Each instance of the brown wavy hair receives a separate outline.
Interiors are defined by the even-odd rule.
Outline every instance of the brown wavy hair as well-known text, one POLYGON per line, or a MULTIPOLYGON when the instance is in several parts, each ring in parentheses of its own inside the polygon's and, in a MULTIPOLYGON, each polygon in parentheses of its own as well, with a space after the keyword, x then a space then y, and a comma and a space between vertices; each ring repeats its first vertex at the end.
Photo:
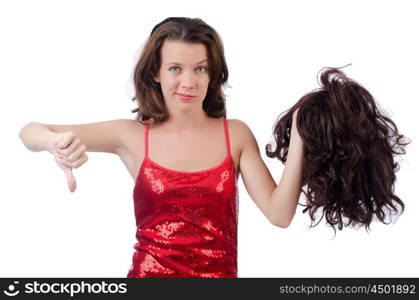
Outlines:
POLYGON ((266 145, 266 153, 268 157, 275 157, 284 163, 287 158, 293 113, 298 109, 297 128, 304 144, 304 154, 302 191, 305 195, 307 202, 303 211, 308 213, 311 219, 311 227, 316 226, 324 216, 326 221, 336 232, 335 225, 340 231, 345 225, 362 226, 369 232, 370 224, 375 218, 386 224, 390 223, 392 213, 403 212, 405 206, 401 199, 394 194, 395 172, 400 170, 394 156, 405 154, 405 147, 410 141, 399 133, 396 125, 385 112, 378 108, 377 104, 367 89, 348 77, 338 68, 325 68, 320 77, 320 88, 305 95, 289 110, 280 115, 274 129, 276 149, 272 150, 270 144, 266 145), (315 223, 317 210, 322 213, 319 221, 315 223))
POLYGON ((160 123, 168 119, 168 112, 166 108, 160 84, 152 80, 159 72, 161 61, 161 47, 166 39, 172 41, 177 40, 189 43, 200 43, 204 44, 207 50, 209 69, 210 82, 206 96, 203 102, 203 109, 209 117, 217 118, 226 117, 225 96, 222 89, 223 85, 227 83, 228 77, 228 70, 224 55, 223 45, 221 39, 215 30, 200 19, 196 18, 170 17, 157 24, 153 29, 143 49, 139 60, 134 70, 133 78, 135 89, 135 95, 132 100, 137 102, 138 107, 131 112, 137 113, 136 119, 143 123, 146 119, 151 119, 156 123, 160 123))

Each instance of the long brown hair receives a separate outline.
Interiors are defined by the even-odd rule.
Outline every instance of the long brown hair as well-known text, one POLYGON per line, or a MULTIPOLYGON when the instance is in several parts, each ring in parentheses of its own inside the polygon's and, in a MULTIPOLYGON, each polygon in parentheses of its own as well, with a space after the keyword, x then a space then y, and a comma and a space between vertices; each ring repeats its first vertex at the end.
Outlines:
POLYGON ((384 111, 380 110, 369 91, 336 68, 326 68, 321 75, 321 88, 305 95, 289 110, 279 118, 274 130, 276 149, 272 151, 270 143, 266 147, 266 154, 270 157, 275 157, 285 163, 287 157, 290 138, 290 131, 293 114, 298 108, 297 127, 304 144, 303 185, 307 190, 301 189, 307 199, 303 212, 309 212, 313 227, 325 216, 326 221, 333 229, 351 225, 362 225, 368 230, 371 222, 376 219, 384 223, 390 222, 390 216, 404 210, 404 202, 394 193, 395 173, 400 167, 394 157, 405 154, 405 147, 410 141, 398 132, 397 126, 384 111), (314 225, 318 209, 321 213, 321 219, 314 225))
POLYGON ((154 81, 153 78, 158 75, 161 62, 161 48, 165 40, 178 40, 190 43, 200 43, 204 44, 207 50, 210 81, 207 93, 203 103, 203 109, 209 117, 217 118, 226 117, 225 96, 222 90, 223 85, 227 83, 228 77, 228 70, 224 55, 223 45, 221 39, 215 30, 200 19, 196 18, 172 17, 164 20, 154 27, 144 47, 139 60, 134 70, 133 78, 135 89, 135 95, 132 100, 137 102, 138 107, 131 112, 138 113, 136 117, 138 121, 143 122, 148 119, 152 119, 156 123, 160 123, 168 119, 168 112, 166 108, 160 84, 154 81))

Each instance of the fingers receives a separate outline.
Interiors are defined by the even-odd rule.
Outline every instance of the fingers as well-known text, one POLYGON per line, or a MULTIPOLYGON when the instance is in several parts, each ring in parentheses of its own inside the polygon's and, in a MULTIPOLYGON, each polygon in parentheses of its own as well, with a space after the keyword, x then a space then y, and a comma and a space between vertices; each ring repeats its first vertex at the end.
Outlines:
POLYGON ((56 134, 53 137, 51 153, 54 155, 58 155, 59 154, 63 156, 67 156, 69 145, 70 147, 71 145, 70 151, 76 147, 80 142, 74 134, 73 132, 66 132, 64 133, 60 133, 56 134), (75 144, 71 146, 73 142, 77 142, 75 144))
POLYGON ((73 136, 73 139, 68 143, 62 142, 64 143, 58 143, 57 153, 65 157, 67 157, 73 153, 81 144, 80 145, 80 140, 76 137, 73 136), (66 145, 65 147, 61 147, 60 145, 66 145))
POLYGON ((70 192, 74 192, 76 188, 76 181, 74 176, 72 172, 72 168, 65 165, 68 163, 56 157, 55 158, 55 159, 60 168, 63 170, 66 177, 66 179, 70 192))
POLYGON ((63 149, 67 148, 76 138, 75 134, 72 132, 68 132, 64 134, 63 134, 61 138, 61 140, 57 141, 56 145, 57 145, 58 148, 63 149))
POLYGON ((73 193, 76 189, 76 181, 71 168, 65 168, 64 171, 66 178, 69 190, 73 193))
POLYGON ((83 144, 78 144, 78 146, 76 148, 72 147, 75 149, 69 149, 69 151, 63 154, 59 152, 57 152, 57 155, 61 158, 69 162, 73 162, 77 160, 84 154, 86 150, 86 146, 83 144))
POLYGON ((83 144, 82 145, 79 138, 72 132, 67 132, 59 135, 54 138, 57 139, 51 142, 52 148, 51 152, 55 157, 55 159, 60 168, 64 171, 66 178, 69 190, 73 193, 76 189, 76 180, 72 172, 72 168, 78 168, 88 160, 88 158, 85 152, 87 147, 83 144))
POLYGON ((86 145, 81 143, 80 139, 71 132, 69 132, 59 140, 56 144, 55 150, 53 154, 62 161, 65 166, 73 168, 77 168, 87 161, 87 156, 85 153, 86 149, 86 145))
POLYGON ((89 159, 85 152, 86 150, 86 145, 82 144, 79 138, 72 132, 61 133, 58 137, 57 136, 55 141, 52 141, 53 148, 51 152, 55 157, 57 163, 63 170, 65 174, 69 190, 73 193, 76 189, 76 180, 71 170, 77 168, 85 163, 89 159))
POLYGON ((61 158, 59 158, 61 165, 62 163, 65 167, 72 168, 77 168, 84 164, 84 163, 88 161, 88 157, 86 153, 83 153, 78 159, 72 162, 65 160, 61 158))

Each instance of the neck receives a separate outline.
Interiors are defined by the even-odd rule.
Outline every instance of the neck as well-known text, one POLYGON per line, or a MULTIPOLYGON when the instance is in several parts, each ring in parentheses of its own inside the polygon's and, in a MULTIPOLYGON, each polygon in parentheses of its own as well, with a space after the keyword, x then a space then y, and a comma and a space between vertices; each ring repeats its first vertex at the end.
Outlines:
POLYGON ((169 126, 173 131, 180 132, 188 131, 194 129, 201 127, 208 122, 208 117, 202 109, 198 112, 194 111, 190 111, 170 114, 169 119, 165 122, 167 126, 169 126))

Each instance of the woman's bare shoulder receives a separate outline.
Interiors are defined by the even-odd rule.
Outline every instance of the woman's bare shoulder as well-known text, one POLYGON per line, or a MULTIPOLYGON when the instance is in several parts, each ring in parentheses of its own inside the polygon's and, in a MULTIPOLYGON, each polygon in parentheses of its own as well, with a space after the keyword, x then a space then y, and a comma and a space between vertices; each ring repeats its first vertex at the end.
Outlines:
POLYGON ((243 121, 238 119, 229 119, 228 122, 229 126, 230 138, 232 143, 234 147, 240 151, 241 154, 242 150, 255 143, 256 143, 256 140, 251 130, 247 124, 243 121))
POLYGON ((133 119, 118 119, 110 121, 109 125, 110 125, 116 129, 121 134, 132 134, 132 133, 136 134, 140 134, 145 132, 145 125, 138 121, 133 119))
POLYGON ((139 120, 131 119, 116 119, 109 122, 113 122, 117 125, 123 127, 137 127, 145 128, 145 125, 138 121, 139 120))
POLYGON ((121 136, 127 138, 128 141, 135 136, 135 139, 139 137, 144 136, 146 126, 142 123, 136 120, 130 119, 119 119, 113 121, 115 126, 115 128, 116 126, 119 133, 120 131, 121 136))
POLYGON ((237 119, 229 119, 228 122, 229 126, 229 130, 231 133, 233 135, 240 138, 248 138, 248 137, 253 135, 250 128, 249 127, 244 121, 237 119))

